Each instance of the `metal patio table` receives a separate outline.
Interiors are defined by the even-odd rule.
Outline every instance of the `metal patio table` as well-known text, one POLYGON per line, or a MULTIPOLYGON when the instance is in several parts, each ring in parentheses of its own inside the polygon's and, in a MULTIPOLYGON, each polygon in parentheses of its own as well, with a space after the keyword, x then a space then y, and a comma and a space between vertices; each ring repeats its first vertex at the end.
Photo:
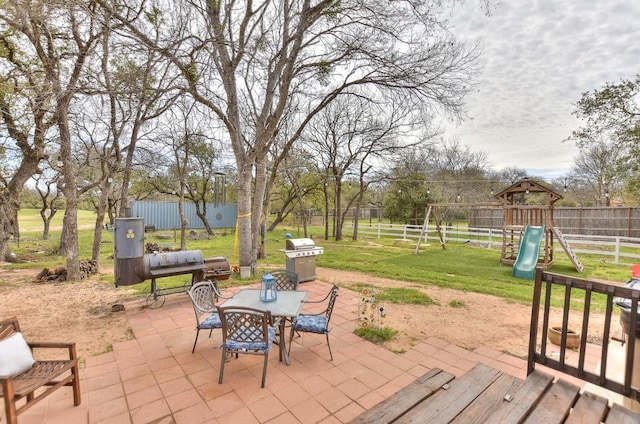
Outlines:
POLYGON ((263 311, 270 311, 273 318, 279 318, 279 347, 280 352, 279 357, 280 361, 284 360, 286 365, 290 364, 288 353, 285 343, 285 323, 287 319, 293 319, 299 315, 306 299, 308 295, 308 291, 281 291, 277 292, 277 300, 268 302, 265 302, 260 299, 260 289, 243 289, 226 300, 219 306, 224 307, 248 307, 257 309, 263 311))

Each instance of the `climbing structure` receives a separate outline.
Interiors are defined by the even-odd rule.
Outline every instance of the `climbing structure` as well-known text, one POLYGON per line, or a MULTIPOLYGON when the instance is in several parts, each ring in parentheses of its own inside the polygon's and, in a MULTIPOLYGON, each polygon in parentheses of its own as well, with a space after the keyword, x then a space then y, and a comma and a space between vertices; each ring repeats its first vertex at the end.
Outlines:
MULTIPOLYGON (((556 227, 553 217, 554 203, 563 197, 549 188, 527 178, 525 178, 498 193, 494 197, 502 203, 504 212, 503 225, 503 242, 501 256, 501 263, 512 265, 516 262, 520 247, 520 243, 527 225, 534 227, 544 227, 544 233, 537 265, 546 270, 553 265, 554 257, 554 233, 556 238, 559 231, 556 227), (526 195, 536 195, 544 197, 542 203, 534 205, 525 204, 526 195)), ((569 246, 564 240, 559 240, 579 272, 583 270, 582 265, 569 246)))

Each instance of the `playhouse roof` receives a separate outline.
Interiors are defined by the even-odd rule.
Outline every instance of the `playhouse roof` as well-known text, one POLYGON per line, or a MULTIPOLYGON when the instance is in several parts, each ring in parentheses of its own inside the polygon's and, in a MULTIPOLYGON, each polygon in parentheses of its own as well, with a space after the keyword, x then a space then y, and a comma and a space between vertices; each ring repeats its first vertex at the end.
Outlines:
POLYGON ((563 198, 563 196, 547 187, 528 178, 524 178, 493 196, 496 198, 506 204, 513 204, 513 197, 515 194, 528 193, 547 193, 547 204, 551 205, 557 201, 563 198))

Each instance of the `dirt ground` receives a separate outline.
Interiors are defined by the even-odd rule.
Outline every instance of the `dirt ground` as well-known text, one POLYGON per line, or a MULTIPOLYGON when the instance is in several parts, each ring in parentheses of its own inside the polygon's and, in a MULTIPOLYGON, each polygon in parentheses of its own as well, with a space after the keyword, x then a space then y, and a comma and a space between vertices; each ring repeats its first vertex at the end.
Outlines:
MULTIPOLYGON (((433 286, 425 287, 401 281, 373 277, 360 273, 318 268, 316 279, 330 283, 337 283, 346 289, 350 284, 364 283, 380 287, 413 287, 423 291, 437 301, 438 305, 424 306, 400 305, 393 304, 385 305, 386 314, 384 325, 399 331, 396 339, 386 344, 387 348, 397 351, 404 351, 421 340, 433 336, 449 341, 468 349, 484 346, 526 358, 530 315, 530 306, 511 303, 492 296, 440 288, 433 286), (462 302, 464 306, 454 308, 448 303, 453 300, 462 302)), ((129 289, 98 282, 98 276, 74 283, 33 283, 34 278, 40 270, 9 270, 8 264, 0 264, 0 318, 17 316, 27 339, 37 341, 76 341, 79 357, 87 357, 108 351, 111 344, 132 338, 125 313, 112 311, 112 305, 130 299, 133 292, 129 289)), ((602 328, 603 316, 597 315, 591 318, 595 328, 602 328)), ((590 334, 590 338, 598 342, 598 333, 590 334)))

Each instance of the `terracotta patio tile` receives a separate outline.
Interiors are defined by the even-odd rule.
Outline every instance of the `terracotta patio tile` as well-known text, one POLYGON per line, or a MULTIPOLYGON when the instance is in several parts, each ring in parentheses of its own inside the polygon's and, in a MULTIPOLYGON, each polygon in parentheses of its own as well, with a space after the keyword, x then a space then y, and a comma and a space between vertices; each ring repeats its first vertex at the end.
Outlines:
POLYGON ((124 396, 124 391, 121 383, 116 384, 95 390, 90 391, 88 394, 89 400, 93 406, 104 402, 112 400, 116 398, 124 396))
POLYGON ((144 363, 142 364, 130 367, 124 369, 120 369, 120 376, 123 382, 134 378, 141 377, 152 373, 151 369, 148 364, 144 363))
POLYGON ((116 356, 114 352, 108 352, 100 355, 87 357, 85 360, 85 368, 99 366, 107 363, 114 362, 117 360, 116 356))
POLYGON ((126 397, 129 409, 133 410, 138 408, 146 404, 154 402, 163 399, 164 396, 158 386, 155 385, 150 387, 146 388, 127 395, 126 397))
POLYGON ((120 398, 113 399, 109 401, 98 404, 91 404, 89 411, 89 421, 92 423, 97 423, 104 420, 121 414, 128 411, 128 407, 124 397, 118 397, 120 398))
POLYGON ((161 400, 146 404, 139 408, 131 410, 131 416, 133 424, 144 424, 153 422, 155 424, 159 420, 170 415, 171 412, 165 400, 161 398, 161 400))
POLYGON ((120 383, 120 375, 116 372, 108 374, 104 374, 89 378, 84 381, 86 387, 89 391, 98 389, 110 386, 114 384, 120 383))
POLYGON ((215 419, 212 412, 208 407, 205 402, 201 401, 195 404, 173 414, 174 419, 176 424, 197 424, 210 422, 215 419))
POLYGON ((497 360, 508 364, 518 368, 525 369, 527 368, 527 361, 523 359, 515 357, 511 355, 506 354, 502 353, 499 357, 496 358, 497 360))
POLYGON ((283 414, 267 422, 266 424, 298 424, 301 422, 296 418, 288 411, 283 414))
MULTIPOLYGON (((301 387, 301 386, 294 382, 293 383, 269 387, 270 392, 283 404, 288 408, 298 404, 312 397, 313 396, 301 387)), ((325 383, 325 387, 331 387, 323 380, 321 380, 325 383)))
POLYGON ((207 402, 211 400, 215 399, 232 391, 231 387, 227 385, 221 385, 216 382, 211 381, 209 383, 196 387, 196 389, 202 398, 207 402))
POLYGON ((147 362, 147 358, 143 355, 142 351, 135 350, 137 351, 128 351, 122 352, 118 354, 118 367, 121 371, 133 367, 144 365, 148 366, 147 362))
POLYGON ((349 422, 359 416, 363 412, 366 410, 356 403, 351 403, 333 415, 343 423, 349 422))
POLYGON ((346 406, 352 401, 349 397, 339 390, 335 388, 330 388, 330 389, 318 394, 314 396, 314 399, 320 403, 323 407, 333 414, 340 409, 346 406))
POLYGON ((311 423, 316 423, 330 416, 329 412, 318 402, 312 398, 299 404, 290 409, 290 411, 300 422, 304 424, 311 423))
POLYGON ((357 399, 357 403, 366 410, 371 408, 387 398, 381 394, 377 391, 373 391, 368 393, 357 399))
POLYGON ((187 378, 183 376, 172 380, 160 383, 160 388, 163 393, 165 397, 171 396, 185 391, 195 389, 191 383, 187 378))
POLYGON ((329 387, 332 387, 332 384, 324 378, 316 375, 313 375, 303 380, 296 380, 297 385, 298 384, 307 392, 312 396, 323 391, 329 387))
POLYGON ((287 407, 274 396, 270 395, 247 405, 250 410, 260 423, 263 423, 268 421, 287 412, 287 407))
POLYGON ((149 374, 150 375, 144 375, 139 377, 133 378, 122 383, 124 388, 125 394, 129 394, 152 386, 157 385, 157 383, 153 375, 149 374))
POLYGON ((90 424, 130 424, 131 422, 131 418, 129 413, 128 411, 117 415, 98 422, 94 421, 90 421, 90 424))
POLYGON ((85 369, 86 378, 90 378, 106 374, 118 373, 118 367, 116 362, 110 362, 103 364, 99 365, 90 367, 85 369))
POLYGON ((190 374, 205 370, 211 369, 211 364, 203 358, 198 360, 191 361, 184 363, 180 364, 185 372, 186 374, 190 374))
POLYGON ((203 370, 198 372, 187 375, 187 376, 194 386, 194 387, 198 387, 209 383, 215 381, 217 385, 218 374, 219 370, 210 368, 210 369, 203 370))
POLYGON ((369 392, 371 389, 361 382, 355 379, 350 379, 338 385, 337 388, 350 398, 350 399, 355 400, 361 397, 365 394, 369 392))
POLYGON ((259 424, 259 422, 249 409, 247 407, 243 407, 239 409, 231 412, 226 415, 219 418, 220 423, 259 424))
POLYGON ((214 399, 206 402, 208 406, 214 414, 214 416, 219 418, 244 406, 244 402, 239 398, 235 392, 229 392, 219 397, 214 399))
POLYGON ((153 372, 154 375, 158 383, 162 383, 173 380, 180 377, 185 377, 184 369, 177 365, 172 367, 161 369, 153 372))
POLYGON ((183 391, 170 396, 166 396, 166 401, 170 408, 173 413, 179 411, 203 401, 198 392, 194 388, 189 390, 183 391))

